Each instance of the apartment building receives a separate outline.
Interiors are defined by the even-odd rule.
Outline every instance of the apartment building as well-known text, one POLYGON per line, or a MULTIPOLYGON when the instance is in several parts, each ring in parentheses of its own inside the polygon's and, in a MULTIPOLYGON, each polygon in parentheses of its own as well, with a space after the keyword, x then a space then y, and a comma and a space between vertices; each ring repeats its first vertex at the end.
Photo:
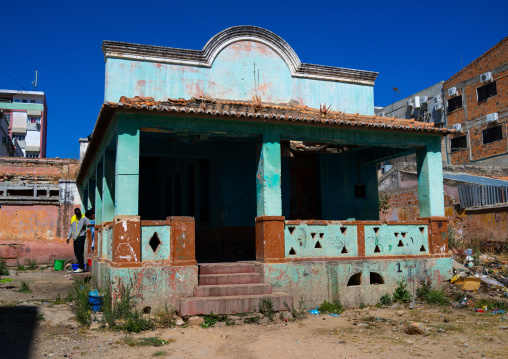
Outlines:
POLYGON ((6 90, 0 89, 0 111, 2 111, 8 124, 8 130, 10 139, 18 144, 23 154, 23 157, 34 158, 46 158, 47 122, 47 106, 44 92, 36 91, 28 91, 6 90))

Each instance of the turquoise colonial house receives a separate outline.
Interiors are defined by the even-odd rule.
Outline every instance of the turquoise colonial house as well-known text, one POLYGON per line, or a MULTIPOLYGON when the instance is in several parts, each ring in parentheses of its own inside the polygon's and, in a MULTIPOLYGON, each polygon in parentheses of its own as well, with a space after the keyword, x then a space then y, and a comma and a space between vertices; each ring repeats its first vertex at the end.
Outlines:
POLYGON ((260 298, 271 297, 277 310, 303 298, 308 305, 339 299, 348 306, 377 302, 382 294, 392 292, 399 279, 414 283, 427 278, 438 284, 451 276, 452 268, 447 249, 441 158, 441 137, 453 131, 425 123, 374 116, 373 88, 377 73, 302 63, 291 47, 277 35, 260 27, 240 26, 224 30, 210 39, 201 51, 105 41, 102 48, 106 59, 105 98, 78 176, 85 207, 95 207, 98 237, 95 252, 87 252, 93 260, 93 274, 100 278, 107 273, 114 283, 134 277, 144 305, 161 306, 166 300, 182 314, 229 313, 257 310, 260 298), (420 220, 409 222, 379 222, 377 163, 411 153, 417 153, 420 220))

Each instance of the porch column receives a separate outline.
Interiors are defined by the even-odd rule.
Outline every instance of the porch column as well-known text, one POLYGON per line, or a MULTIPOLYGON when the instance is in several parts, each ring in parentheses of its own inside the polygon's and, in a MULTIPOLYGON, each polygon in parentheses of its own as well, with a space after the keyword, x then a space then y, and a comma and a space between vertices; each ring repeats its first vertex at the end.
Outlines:
POLYGON ((115 215, 138 215, 139 179, 139 162, 140 140, 140 132, 136 124, 126 121, 127 119, 121 118, 118 122, 118 133, 116 157, 115 208, 115 215))
POLYGON ((258 261, 271 262, 281 262, 285 261, 284 236, 284 217, 282 216, 281 179, 281 161, 280 138, 279 134, 265 133, 259 155, 258 169, 256 179, 257 203, 257 217, 255 222, 256 240, 256 258, 258 261))
POLYGON ((259 156, 258 167, 256 179, 257 203, 257 216, 282 216, 281 185, 281 161, 280 138, 278 134, 265 133, 263 136, 263 141, 259 156))
POLYGON ((102 193, 103 183, 103 165, 102 160, 97 163, 96 170, 95 190, 94 188, 95 194, 95 220, 96 224, 102 223, 102 199, 103 191, 102 193))
POLYGON ((417 165, 418 185, 419 199, 420 217, 440 217, 444 216, 444 195, 440 136, 437 136, 429 141, 425 147, 417 152, 417 165))
POLYGON ((114 199, 115 197, 115 182, 114 166, 115 158, 114 159, 115 153, 111 152, 106 149, 103 160, 103 174, 102 179, 103 181, 102 186, 103 188, 102 215, 103 222, 112 222, 115 215, 114 199))

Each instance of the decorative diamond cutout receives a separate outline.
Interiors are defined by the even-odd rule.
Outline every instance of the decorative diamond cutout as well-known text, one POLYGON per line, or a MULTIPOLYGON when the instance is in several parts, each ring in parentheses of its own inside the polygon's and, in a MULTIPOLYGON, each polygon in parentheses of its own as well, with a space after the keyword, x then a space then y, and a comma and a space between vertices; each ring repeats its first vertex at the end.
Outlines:
POLYGON ((347 228, 348 227, 340 227, 341 232, 342 234, 346 234, 347 228))
POLYGON ((424 232, 424 227, 419 227, 420 232, 423 234, 424 232))
POLYGON ((316 233, 311 233, 312 240, 313 238, 314 240, 316 233))
POLYGON ((376 235, 377 233, 378 235, 378 232, 380 228, 378 227, 374 227, 373 229, 376 235))
POLYGON ((288 227, 288 229, 290 233, 290 235, 292 235, 295 229, 295 227, 288 227))
POLYGON ((149 242, 150 247, 152 248, 153 252, 157 252, 156 251, 161 243, 161 242, 157 234, 157 232, 155 232, 151 238, 149 242))

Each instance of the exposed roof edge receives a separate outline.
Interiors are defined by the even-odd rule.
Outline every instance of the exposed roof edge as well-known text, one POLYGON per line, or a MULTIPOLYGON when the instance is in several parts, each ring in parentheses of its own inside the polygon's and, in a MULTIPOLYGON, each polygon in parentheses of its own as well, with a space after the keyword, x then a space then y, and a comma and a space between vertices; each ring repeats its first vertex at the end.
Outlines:
POLYGON ((76 181, 78 185, 82 183, 87 169, 93 160, 94 155, 114 116, 117 111, 128 112, 156 112, 170 115, 189 115, 199 117, 230 117, 261 121, 272 120, 292 123, 314 124, 347 128, 366 128, 370 130, 393 131, 407 131, 443 135, 458 132, 452 129, 435 127, 431 124, 409 120, 384 117, 353 114, 347 114, 340 112, 326 112, 326 109, 313 109, 306 106, 294 106, 282 104, 255 104, 251 102, 214 100, 209 98, 193 98, 189 100, 179 99, 175 100, 169 99, 164 102, 156 101, 149 97, 140 97, 130 98, 122 97, 118 103, 104 101, 102 106, 88 146, 82 161, 76 181))
POLYGON ((252 26, 235 26, 222 31, 211 38, 206 44, 202 50, 193 50, 111 41, 103 41, 102 48, 105 57, 176 64, 183 65, 205 67, 211 67, 218 54, 227 46, 235 42, 248 40, 262 43, 274 50, 286 63, 293 77, 307 78, 331 81, 348 82, 373 86, 379 73, 368 71, 302 63, 294 50, 287 42, 277 35, 263 28, 252 26))

